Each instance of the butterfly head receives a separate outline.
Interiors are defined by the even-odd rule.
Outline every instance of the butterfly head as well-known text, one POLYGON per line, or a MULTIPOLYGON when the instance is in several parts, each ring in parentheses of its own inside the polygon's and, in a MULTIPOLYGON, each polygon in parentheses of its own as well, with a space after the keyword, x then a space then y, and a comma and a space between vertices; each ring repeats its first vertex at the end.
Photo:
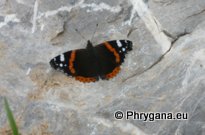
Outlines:
POLYGON ((94 48, 93 47, 93 46, 90 40, 87 41, 87 45, 86 49, 94 48))

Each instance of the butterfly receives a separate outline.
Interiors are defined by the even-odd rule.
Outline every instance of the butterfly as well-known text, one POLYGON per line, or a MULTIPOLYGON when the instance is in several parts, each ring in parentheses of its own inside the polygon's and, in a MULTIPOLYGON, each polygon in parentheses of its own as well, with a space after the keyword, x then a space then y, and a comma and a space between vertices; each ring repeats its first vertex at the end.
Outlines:
POLYGON ((102 43, 95 46, 94 47, 90 40, 89 41, 88 39, 86 48, 82 49, 71 50, 57 56, 50 60, 50 63, 51 67, 57 70, 63 71, 66 75, 75 77, 76 80, 86 83, 87 82, 94 82, 100 80, 98 79, 108 80, 114 77, 119 73, 120 69, 120 65, 124 62, 125 56, 127 52, 132 50, 132 41, 126 40, 117 40, 107 41, 102 43))

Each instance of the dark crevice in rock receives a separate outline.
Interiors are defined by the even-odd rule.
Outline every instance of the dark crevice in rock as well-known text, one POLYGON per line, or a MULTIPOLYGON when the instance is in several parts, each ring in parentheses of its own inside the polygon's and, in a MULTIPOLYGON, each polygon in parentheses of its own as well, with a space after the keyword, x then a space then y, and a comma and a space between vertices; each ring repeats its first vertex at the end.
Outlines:
POLYGON ((159 63, 159 62, 163 61, 162 60, 169 51, 170 53, 170 51, 172 47, 172 44, 169 49, 161 56, 160 55, 159 59, 155 62, 149 67, 141 73, 141 74, 149 70, 159 63))
POLYGON ((169 53, 176 41, 177 41, 182 37, 183 37, 191 33, 186 32, 186 30, 182 33, 178 34, 175 38, 168 32, 166 32, 166 35, 172 38, 174 40, 171 42, 171 46, 170 47, 158 60, 147 69, 145 71, 149 70, 150 69, 160 62, 160 60, 161 62, 163 58, 169 53))
POLYGON ((55 37, 51 39, 51 42, 55 42, 53 41, 55 40, 62 35, 63 35, 64 31, 64 30, 60 32, 55 36, 55 37))
POLYGON ((136 28, 132 28, 134 27, 130 28, 129 32, 128 30, 127 38, 129 38, 132 33, 136 30, 138 29, 136 28))
POLYGON ((166 35, 169 37, 173 38, 173 41, 172 40, 171 45, 169 49, 161 56, 160 56, 158 60, 156 61, 149 67, 142 72, 138 74, 138 73, 135 74, 129 77, 122 81, 123 82, 124 82, 129 79, 137 75, 139 76, 140 75, 146 72, 151 69, 163 60, 164 58, 171 50, 176 41, 177 41, 182 37, 186 36, 187 35, 191 33, 186 32, 186 29, 185 32, 178 34, 174 39, 173 37, 175 36, 173 36, 168 32, 166 30, 166 33, 163 31, 165 34, 166 35))
POLYGON ((202 10, 189 16, 188 16, 183 20, 186 20, 192 17, 197 16, 204 13, 205 11, 205 9, 202 10))
POLYGON ((185 30, 187 29, 185 29, 184 32, 177 34, 179 35, 173 36, 172 34, 165 30, 163 30, 163 33, 168 37, 172 39, 171 44, 172 45, 180 38, 188 34, 191 34, 185 30))
POLYGON ((170 5, 176 1, 174 0, 163 0, 159 1, 154 1, 154 3, 158 3, 166 6, 170 5))
POLYGON ((171 46, 182 37, 187 35, 190 34, 190 33, 186 31, 186 30, 185 28, 184 32, 181 33, 176 36, 171 43, 171 46))
POLYGON ((162 30, 162 31, 165 35, 173 40, 175 39, 173 35, 167 31, 166 30, 162 30))
POLYGON ((162 29, 160 27, 162 26, 159 26, 159 24, 157 20, 155 19, 157 18, 153 18, 154 21, 156 25, 158 30, 160 31, 162 29))
POLYGON ((66 20, 63 24, 63 28, 62 31, 58 32, 60 33, 56 33, 58 34, 49 41, 53 42, 61 36, 63 35, 66 30, 66 20))

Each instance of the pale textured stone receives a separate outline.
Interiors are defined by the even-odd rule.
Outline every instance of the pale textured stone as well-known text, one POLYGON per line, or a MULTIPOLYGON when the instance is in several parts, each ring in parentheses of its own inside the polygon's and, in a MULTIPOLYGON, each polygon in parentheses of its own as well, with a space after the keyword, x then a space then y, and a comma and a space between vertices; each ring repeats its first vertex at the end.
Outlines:
MULTIPOLYGON (((145 135, 149 134, 164 135, 181 134, 190 135, 201 135, 205 134, 204 125, 205 127, 205 69, 205 48, 204 50, 205 41, 204 0, 184 0, 180 1, 172 0, 117 0, 113 1, 107 0, 63 0, 59 1, 43 0, 0 0, 0 105, 3 109, 3 97, 7 97, 15 117, 19 130, 23 135, 32 134, 77 135, 105 135, 109 134, 116 135, 145 135), (73 49, 85 48, 87 42, 74 29, 78 29, 83 36, 87 39, 91 39, 94 44, 97 44, 107 40, 120 39, 128 39, 133 41, 133 49, 127 56, 122 66, 122 70, 115 78, 108 81, 99 81, 95 83, 82 84, 74 79, 52 69, 49 64, 50 59, 66 51, 73 49), (145 122, 138 120, 114 120, 114 112, 118 110, 134 110, 140 112, 189 112, 189 119, 181 121, 177 120, 166 120, 151 122, 145 122), (98 22, 97 31, 92 40, 91 38, 98 22)), ((0 134, 10 133, 11 132, 7 122, 5 111, 0 108, 0 134)))

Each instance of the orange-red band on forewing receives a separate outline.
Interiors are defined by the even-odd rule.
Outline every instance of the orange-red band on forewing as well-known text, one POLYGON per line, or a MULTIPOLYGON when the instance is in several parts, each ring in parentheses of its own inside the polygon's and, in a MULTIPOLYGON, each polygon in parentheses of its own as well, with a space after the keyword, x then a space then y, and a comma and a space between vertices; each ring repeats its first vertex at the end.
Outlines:
POLYGON ((91 82, 95 82, 97 80, 95 78, 91 77, 86 77, 80 76, 76 76, 75 79, 81 82, 87 83, 91 82))
POLYGON ((72 74, 75 74, 74 64, 73 64, 75 60, 76 55, 76 51, 72 51, 71 54, 69 61, 69 69, 72 74))
POLYGON ((115 49, 116 48, 114 48, 107 42, 104 43, 104 44, 108 50, 112 52, 114 55, 116 59, 116 63, 119 63, 120 61, 120 56, 115 49))
POLYGON ((106 78, 109 79, 114 77, 119 73, 120 69, 119 65, 118 67, 117 67, 110 73, 106 75, 106 78))

